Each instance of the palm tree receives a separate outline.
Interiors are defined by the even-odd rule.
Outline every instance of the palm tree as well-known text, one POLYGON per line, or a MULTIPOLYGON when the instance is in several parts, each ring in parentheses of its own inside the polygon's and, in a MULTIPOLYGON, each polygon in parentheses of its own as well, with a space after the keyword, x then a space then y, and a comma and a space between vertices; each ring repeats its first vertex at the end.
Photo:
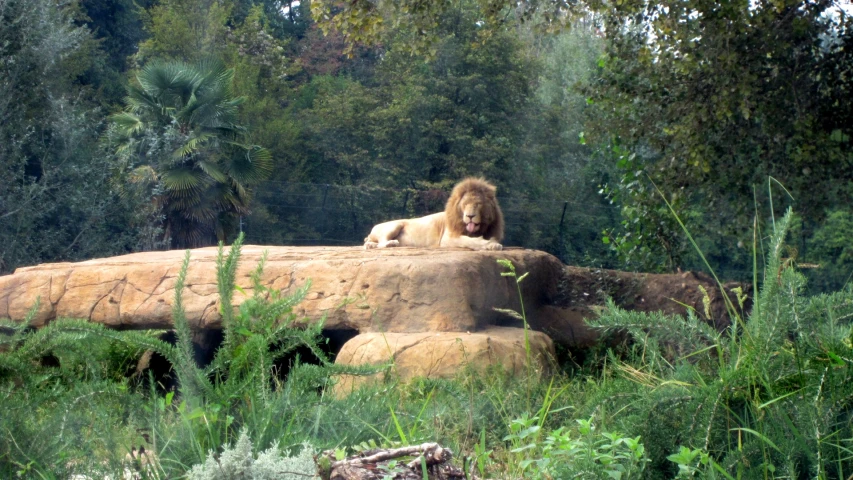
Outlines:
POLYGON ((152 62, 145 66, 136 77, 138 85, 129 86, 125 111, 113 115, 109 137, 121 160, 126 182, 146 189, 163 221, 164 234, 175 248, 202 246, 233 233, 239 217, 248 213, 252 187, 269 176, 272 169, 272 159, 267 149, 245 143, 246 131, 237 121, 238 107, 245 99, 233 96, 230 89, 234 73, 219 60, 205 60, 195 65, 178 62, 152 62))

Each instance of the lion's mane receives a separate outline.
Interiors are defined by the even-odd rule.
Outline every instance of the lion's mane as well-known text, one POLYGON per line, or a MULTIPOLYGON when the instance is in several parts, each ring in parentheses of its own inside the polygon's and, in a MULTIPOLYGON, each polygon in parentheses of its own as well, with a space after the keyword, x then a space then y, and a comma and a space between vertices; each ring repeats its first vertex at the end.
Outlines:
POLYGON ((446 227, 451 232, 452 236, 474 236, 499 242, 504 238, 504 219, 496 198, 496 187, 482 178, 466 178, 454 187, 445 207, 446 227), (464 221, 460 207, 460 203, 466 195, 478 197, 482 200, 482 206, 481 215, 484 228, 472 235, 466 232, 464 221))
POLYGON ((500 250, 504 247, 500 243, 504 234, 504 223, 502 213, 497 203, 495 187, 481 178, 466 178, 455 186, 446 204, 444 211, 422 217, 387 221, 374 226, 365 239, 364 249, 395 247, 400 246, 426 248, 467 248, 475 250, 500 250))

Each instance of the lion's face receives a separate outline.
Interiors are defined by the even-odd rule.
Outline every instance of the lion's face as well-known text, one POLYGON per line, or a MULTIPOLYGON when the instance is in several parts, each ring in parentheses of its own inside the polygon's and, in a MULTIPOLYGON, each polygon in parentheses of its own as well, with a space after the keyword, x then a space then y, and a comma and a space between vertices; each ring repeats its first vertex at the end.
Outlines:
POLYGON ((487 240, 498 242, 503 238, 503 218, 496 197, 496 188, 484 180, 476 178, 469 178, 462 181, 455 186, 447 203, 445 213, 447 220, 447 225, 453 236, 481 237, 487 240))
POLYGON ((489 202, 481 195, 471 192, 464 194, 458 205, 458 210, 460 215, 459 219, 464 226, 464 230, 467 235, 473 236, 480 235, 482 230, 487 226, 493 222, 494 215, 489 202))

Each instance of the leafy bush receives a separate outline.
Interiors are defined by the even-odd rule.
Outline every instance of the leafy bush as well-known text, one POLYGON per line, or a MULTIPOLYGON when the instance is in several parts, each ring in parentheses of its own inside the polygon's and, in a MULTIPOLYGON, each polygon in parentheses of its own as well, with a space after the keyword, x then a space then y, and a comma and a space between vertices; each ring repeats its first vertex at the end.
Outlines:
POLYGON ((280 451, 276 442, 268 449, 255 456, 252 449, 252 444, 246 430, 244 428, 234 446, 226 445, 217 459, 212 450, 203 464, 193 466, 187 476, 188 480, 302 480, 316 477, 317 469, 313 457, 315 453, 309 444, 304 444, 300 454, 290 457, 290 451, 280 451))
POLYGON ((165 445, 159 454, 170 458, 178 473, 187 466, 204 461, 207 452, 229 443, 240 428, 257 436, 258 445, 269 445, 285 438, 291 439, 300 432, 298 423, 310 420, 305 413, 318 408, 317 399, 339 374, 358 375, 376 373, 377 368, 343 366, 334 364, 319 346, 324 340, 321 334, 324 319, 313 321, 298 318, 293 309, 307 294, 310 281, 289 296, 261 284, 265 255, 251 275, 254 292, 235 309, 232 295, 247 293, 234 283, 243 240, 242 234, 232 245, 227 256, 221 243, 217 259, 217 279, 223 328, 223 341, 210 364, 204 367, 197 365, 193 359, 192 332, 183 309, 182 296, 190 255, 188 251, 176 282, 173 315, 177 340, 175 346, 165 353, 174 366, 179 385, 179 397, 174 405, 172 396, 158 403, 151 426, 158 444, 165 445), (315 356, 319 365, 302 364, 296 356, 285 380, 277 378, 274 362, 291 354, 303 347, 315 356))
POLYGON ((551 431, 542 438, 542 426, 538 424, 539 417, 529 417, 526 415, 514 420, 510 426, 511 433, 504 438, 513 446, 511 452, 526 457, 518 462, 518 466, 525 478, 610 478, 618 480, 625 479, 640 478, 647 462, 644 446, 638 437, 633 438, 625 437, 618 433, 598 432, 592 419, 577 419, 577 435, 573 435, 572 429, 562 426, 551 431))
POLYGON ((840 289, 853 278, 853 245, 850 240, 853 236, 853 212, 845 210, 835 210, 830 212, 825 220, 809 239, 806 243, 806 259, 817 264, 818 268, 810 269, 806 272, 812 289, 818 291, 828 291, 840 289))
POLYGON ((266 255, 252 273, 253 295, 242 303, 237 310, 233 305, 234 292, 246 293, 234 283, 243 239, 242 234, 232 245, 227 257, 221 244, 217 258, 217 278, 224 339, 209 366, 203 368, 196 365, 192 352, 192 332, 183 309, 182 294, 191 254, 188 250, 176 283, 173 316, 177 337, 177 345, 168 355, 175 366, 183 398, 194 406, 205 404, 228 405, 247 396, 254 401, 269 401, 276 380, 273 363, 300 347, 308 348, 326 370, 322 372, 309 368, 293 369, 292 376, 303 374, 313 375, 316 385, 324 386, 333 372, 345 370, 334 365, 318 346, 324 341, 321 333, 324 320, 300 322, 292 308, 303 300, 310 286, 310 281, 288 296, 262 285, 261 281, 266 255))
POLYGON ((748 479, 775 475, 790 478, 847 478, 853 471, 849 438, 853 437, 853 325, 853 290, 847 289, 833 294, 805 297, 805 278, 781 257, 793 213, 789 211, 773 232, 762 286, 748 320, 737 317, 729 330, 719 335, 693 315, 683 318, 623 311, 611 305, 591 325, 610 330, 618 329, 630 332, 634 347, 627 361, 610 356, 612 369, 621 379, 610 386, 621 390, 624 424, 644 439, 651 462, 652 479, 679 474, 667 456, 677 455, 685 444, 690 452, 701 451, 722 468, 710 470, 748 479), (673 342, 680 346, 674 356, 666 355, 660 345, 673 342))
POLYGON ((19 324, 4 320, 0 322, 5 334, 0 336, 0 423, 0 477, 65 477, 76 471, 83 471, 95 468, 101 473, 122 472, 125 453, 136 440, 132 411, 141 411, 143 404, 141 396, 128 395, 132 385, 125 376, 131 360, 145 345, 166 347, 147 332, 123 332, 108 330, 101 325, 73 319, 59 319, 38 330, 27 328, 29 320, 19 324))

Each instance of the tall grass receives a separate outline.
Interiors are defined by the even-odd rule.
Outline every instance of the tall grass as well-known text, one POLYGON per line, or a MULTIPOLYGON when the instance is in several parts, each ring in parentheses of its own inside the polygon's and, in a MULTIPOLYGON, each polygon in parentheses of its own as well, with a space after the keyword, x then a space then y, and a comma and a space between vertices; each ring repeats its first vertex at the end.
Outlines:
POLYGON ((176 294, 174 315, 177 340, 174 346, 158 340, 155 332, 116 332, 79 320, 60 320, 36 331, 7 321, 0 325, 9 334, 0 338, 0 478, 67 478, 73 473, 121 476, 126 452, 141 445, 157 454, 158 464, 141 474, 154 478, 177 478, 210 459, 208 451, 223 452, 245 432, 255 456, 273 447, 298 452, 307 441, 316 449, 357 449, 359 445, 434 440, 468 460, 471 471, 488 478, 739 478, 784 478, 849 479, 853 471, 853 292, 850 288, 828 295, 804 296, 804 279, 782 255, 791 212, 777 220, 752 313, 719 333, 690 311, 686 317, 624 311, 610 302, 590 324, 600 329, 627 331, 632 341, 620 350, 590 356, 588 364, 570 376, 558 373, 544 380, 535 371, 513 376, 499 369, 460 372, 455 379, 420 379, 404 384, 391 376, 385 383, 368 385, 343 399, 326 393, 342 367, 336 367, 320 348, 320 324, 297 319, 292 310, 308 287, 288 296, 260 285, 263 262, 253 272, 251 294, 234 284, 241 242, 219 253, 218 268, 225 340, 210 365, 200 366, 191 359, 192 330, 181 309, 180 294, 190 257, 185 259, 176 294), (173 362, 179 390, 165 393, 125 378, 135 359, 143 349, 157 350, 173 362), (287 376, 276 375, 275 364, 302 347, 320 360, 310 365, 292 356, 287 376))
POLYGON ((668 478, 677 473, 666 458, 683 445, 706 453, 721 469, 708 469, 707 476, 722 470, 737 478, 848 478, 853 472, 853 422, 853 327, 853 292, 849 289, 829 295, 804 297, 804 278, 782 256, 784 241, 793 215, 790 210, 777 224, 772 236, 763 279, 752 313, 745 322, 736 322, 720 335, 691 314, 685 319, 667 316, 624 311, 610 304, 601 317, 589 324, 605 329, 628 330, 634 342, 628 359, 611 358, 611 372, 625 401, 602 400, 602 404, 618 405, 622 409, 616 423, 632 427, 645 441, 656 474, 649 478, 668 478))
POLYGON ((262 449, 281 442, 284 447, 301 445, 306 438, 322 438, 319 419, 328 408, 324 393, 335 375, 375 373, 376 369, 336 366, 321 348, 323 318, 312 321, 298 318, 292 311, 311 287, 308 282, 290 295, 265 287, 261 282, 265 260, 251 273, 252 291, 250 296, 234 283, 243 240, 241 236, 226 253, 222 244, 216 262, 225 340, 209 365, 198 365, 193 358, 193 330, 183 310, 182 295, 191 255, 187 252, 176 282, 173 316, 176 336, 175 346, 158 339, 158 332, 114 331, 84 320, 60 319, 37 331, 7 320, 0 325, 9 334, 0 337, 0 408, 14 415, 0 415, 0 477, 24 476, 61 477, 80 471, 123 474, 125 454, 142 445, 157 453, 158 462, 149 473, 168 478, 180 477, 194 465, 205 461, 208 452, 233 442, 243 428, 262 449), (145 350, 153 350, 170 360, 179 390, 160 394, 151 383, 149 390, 128 380, 123 373, 133 367, 116 361, 136 358, 145 350), (287 378, 278 377, 276 362, 289 357, 287 378), (304 363, 293 353, 299 348, 313 355, 313 364, 304 363), (247 295, 238 308, 234 307, 234 295, 247 295))
POLYGON ((232 245, 227 255, 221 244, 217 257, 217 278, 223 329, 223 342, 217 349, 209 366, 198 366, 192 358, 192 330, 186 319, 181 302, 185 277, 191 258, 190 251, 186 255, 176 283, 173 316, 178 340, 171 354, 180 387, 178 397, 167 397, 167 401, 157 404, 162 415, 154 417, 150 429, 159 445, 159 456, 173 465, 171 469, 163 467, 170 475, 185 472, 193 465, 203 463, 211 450, 215 451, 236 441, 241 431, 254 440, 258 451, 283 443, 284 447, 301 445, 306 439, 318 437, 317 417, 326 409, 325 393, 332 384, 334 376, 344 374, 357 375, 375 373, 376 368, 335 365, 321 347, 324 318, 312 320, 298 318, 293 309, 308 293, 310 281, 288 295, 263 285, 261 281, 266 260, 265 254, 250 275, 252 286, 251 297, 235 283, 242 245, 242 234, 232 245), (286 378, 279 377, 277 363, 286 358, 290 359, 286 378), (314 363, 303 363, 295 353, 300 348, 314 356, 314 363), (234 294, 245 296, 239 307, 235 307, 234 294), (313 420, 314 434, 307 434, 313 420))

